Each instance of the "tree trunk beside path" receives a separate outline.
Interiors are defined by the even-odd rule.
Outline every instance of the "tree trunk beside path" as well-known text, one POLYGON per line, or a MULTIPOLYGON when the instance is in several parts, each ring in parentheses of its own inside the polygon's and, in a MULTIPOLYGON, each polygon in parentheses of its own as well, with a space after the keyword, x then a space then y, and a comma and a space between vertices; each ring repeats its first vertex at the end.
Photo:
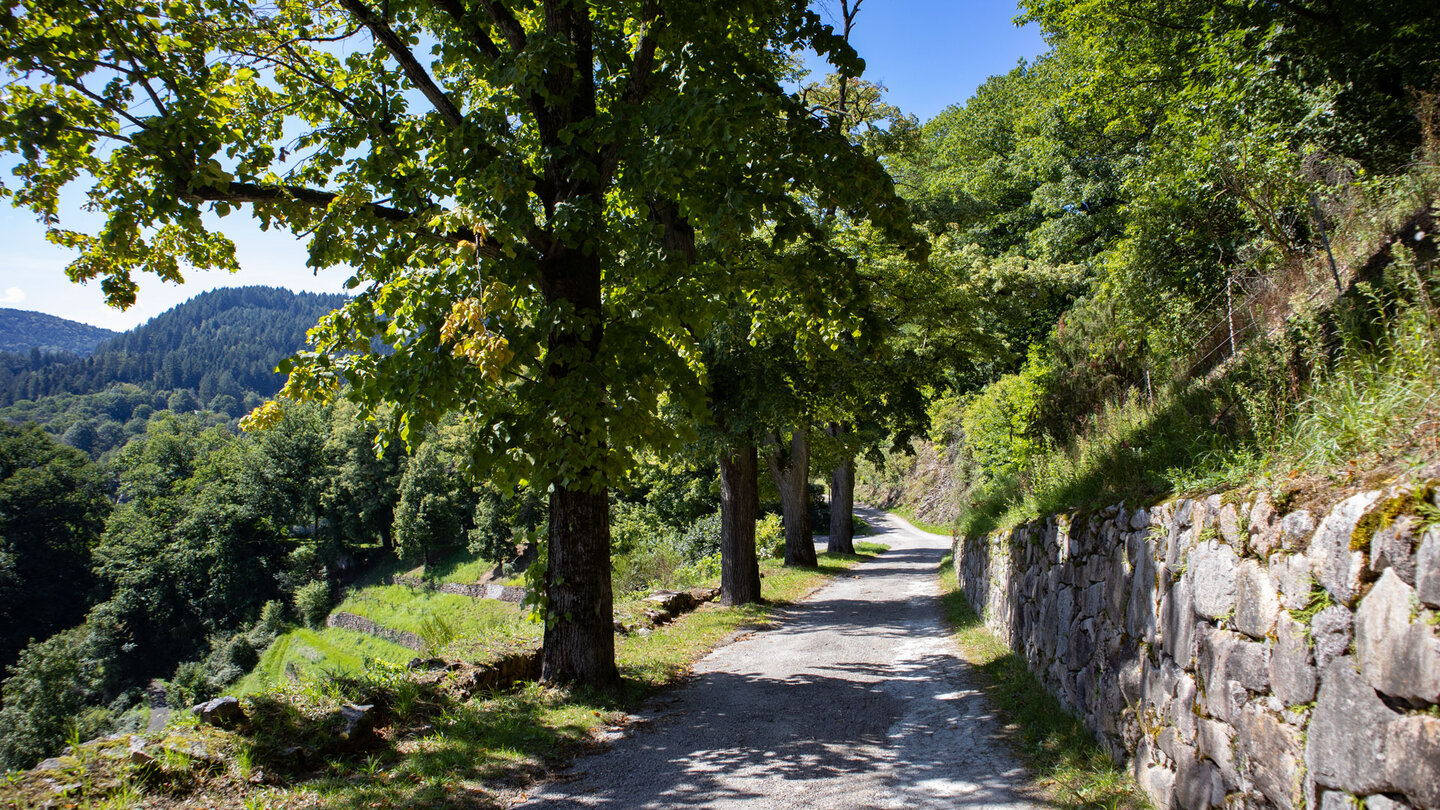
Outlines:
POLYGON ((539 786, 521 806, 528 808, 948 808, 965 807, 1019 810, 1046 806, 1032 796, 1032 781, 1009 750, 1008 737, 941 620, 936 573, 951 539, 922 533, 892 515, 861 509, 862 516, 878 529, 876 540, 892 547, 878 559, 860 565, 782 615, 779 628, 757 633, 719 649, 697 664, 693 682, 655 695, 609 747, 579 760, 555 782, 539 786))
POLYGON ((783 444, 779 436, 773 432, 769 435, 770 445, 767 449, 767 459, 780 497, 786 541, 785 566, 816 566, 817 560, 813 540, 809 496, 809 442, 808 427, 796 427, 787 446, 783 444))
POLYGON ((847 457, 833 470, 830 492, 830 522, 827 546, 827 551, 831 553, 854 554, 854 487, 855 483, 853 458, 847 457))
POLYGON ((757 451, 753 444, 747 442, 742 446, 733 446, 722 452, 720 460, 721 482, 721 603, 728 606, 759 602, 761 598, 761 585, 756 547, 756 523, 758 512, 758 468, 757 451))

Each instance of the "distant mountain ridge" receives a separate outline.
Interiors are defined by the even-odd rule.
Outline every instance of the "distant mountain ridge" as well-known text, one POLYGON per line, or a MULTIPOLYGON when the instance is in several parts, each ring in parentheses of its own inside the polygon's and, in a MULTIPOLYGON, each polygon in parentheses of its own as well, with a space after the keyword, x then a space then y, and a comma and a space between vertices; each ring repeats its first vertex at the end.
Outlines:
POLYGON ((14 355, 0 359, 0 407, 22 400, 62 394, 79 395, 100 391, 117 383, 130 383, 154 390, 192 389, 203 405, 222 392, 241 399, 251 391, 265 398, 277 392, 284 379, 273 371, 278 362, 303 347, 306 332, 322 316, 345 302, 343 294, 298 293, 282 288, 253 286, 209 290, 159 315, 143 325, 99 343, 88 357, 48 358, 36 364, 31 357, 20 363, 14 355))
POLYGON ((82 357, 91 354, 98 344, 119 334, 110 330, 40 312, 0 307, 0 352, 28 353, 33 347, 43 353, 68 352, 82 357))

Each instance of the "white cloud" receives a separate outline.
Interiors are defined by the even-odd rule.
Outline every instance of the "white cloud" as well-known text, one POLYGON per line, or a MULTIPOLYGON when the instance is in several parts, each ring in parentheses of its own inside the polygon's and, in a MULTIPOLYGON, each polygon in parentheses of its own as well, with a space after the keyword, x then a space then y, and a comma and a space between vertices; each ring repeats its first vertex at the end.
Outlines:
POLYGON ((13 286, 5 289, 3 295, 0 295, 0 304, 14 304, 22 302, 25 298, 25 293, 21 288, 13 286))

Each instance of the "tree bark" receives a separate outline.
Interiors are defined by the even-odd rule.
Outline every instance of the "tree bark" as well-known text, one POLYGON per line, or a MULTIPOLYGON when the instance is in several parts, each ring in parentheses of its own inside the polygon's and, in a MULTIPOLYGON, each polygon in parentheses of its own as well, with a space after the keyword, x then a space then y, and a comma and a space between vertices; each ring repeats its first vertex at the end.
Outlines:
POLYGON ((854 524, 853 515, 854 493, 854 458, 847 456, 833 471, 830 492, 830 524, 827 551, 833 553, 854 554, 854 524))
POLYGON ((609 552, 608 491, 588 492, 557 486, 550 495, 549 552, 545 583, 549 600, 543 643, 542 680, 549 682, 580 683, 606 689, 619 685, 619 676, 614 660, 613 601, 609 552))
POLYGON ((779 437, 772 431, 770 438, 772 447, 768 455, 770 469, 780 495, 786 539, 785 566, 815 566, 818 562, 815 552, 811 522, 808 484, 809 468, 809 452, 808 427, 797 427, 793 432, 788 449, 781 445, 779 437))
POLYGON ((721 479, 721 603, 726 606, 761 602, 762 598, 756 546, 756 523, 758 512, 758 471, 757 452, 753 444, 746 442, 722 450, 720 461, 721 479))

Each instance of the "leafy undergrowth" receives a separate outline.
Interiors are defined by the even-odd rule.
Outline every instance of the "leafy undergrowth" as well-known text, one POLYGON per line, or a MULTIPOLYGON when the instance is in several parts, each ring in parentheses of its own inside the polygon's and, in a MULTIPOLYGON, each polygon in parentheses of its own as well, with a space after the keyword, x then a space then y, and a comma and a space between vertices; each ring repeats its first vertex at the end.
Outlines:
MULTIPOLYGON (((248 722, 233 733, 196 725, 188 715, 173 723, 161 740, 151 740, 144 750, 155 760, 142 765, 132 764, 130 735, 72 747, 56 768, 11 774, 0 786, 0 808, 37 806, 195 808, 495 807, 504 794, 517 794, 568 757, 591 745, 599 728, 619 724, 649 693, 687 677, 693 663, 732 634, 767 625, 775 609, 801 600, 833 576, 885 550, 882 544, 857 543, 857 555, 821 554, 818 568, 784 568, 775 561, 762 562, 764 604, 729 609, 710 602, 649 634, 618 637, 616 652, 624 683, 615 695, 529 683, 510 691, 470 693, 455 678, 430 672, 427 678, 396 664, 371 659, 354 673, 286 679, 280 687, 243 698, 248 722), (379 734, 366 745, 341 736, 337 712, 346 703, 373 705, 379 734)), ((297 631, 291 644, 319 645, 328 632, 297 631)))
POLYGON ((1126 808, 1144 810, 1151 805, 1128 774, 1116 765, 1077 719, 1067 713, 1026 667, 1025 660, 988 631, 958 588, 952 559, 947 557, 939 572, 944 610, 963 655, 983 676, 985 690, 1012 733, 1019 754, 1055 806, 1071 808, 1126 808))

